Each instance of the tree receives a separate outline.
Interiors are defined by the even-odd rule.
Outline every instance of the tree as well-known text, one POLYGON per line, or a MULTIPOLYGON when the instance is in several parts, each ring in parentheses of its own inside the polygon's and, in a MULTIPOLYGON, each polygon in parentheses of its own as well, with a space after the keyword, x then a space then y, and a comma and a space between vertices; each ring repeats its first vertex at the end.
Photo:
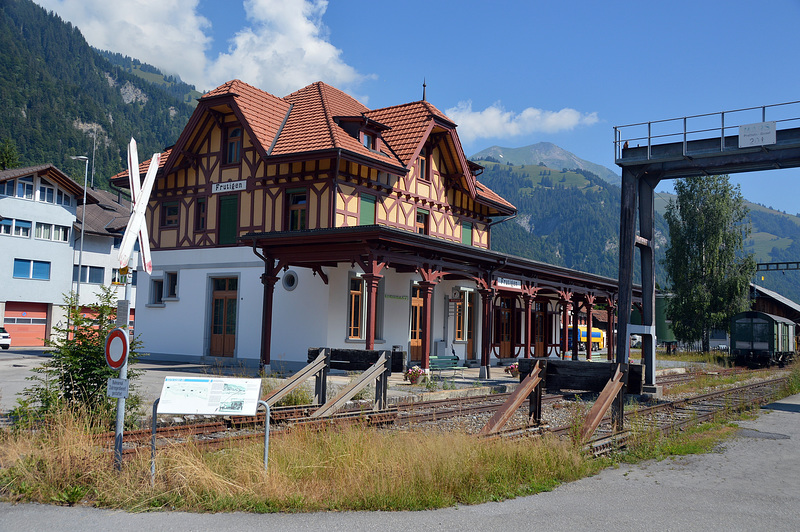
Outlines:
POLYGON ((727 329, 730 316, 749 308, 749 283, 757 268, 752 254, 743 253, 744 242, 751 231, 747 208, 738 186, 732 186, 727 175, 695 177, 678 180, 675 185, 677 198, 668 203, 665 216, 670 232, 670 243, 664 263, 672 294, 667 311, 667 318, 671 320, 673 331, 678 339, 685 342, 702 341, 703 352, 709 352, 709 337, 712 329, 727 329))
POLYGON ((19 164, 19 155, 15 143, 9 138, 5 138, 1 144, 0 142, 0 170, 4 170, 16 168, 19 164))
MULTIPOLYGON (((28 378, 35 383, 25 390, 14 413, 21 417, 33 418, 56 411, 60 406, 75 407, 84 407, 90 412, 111 424, 115 418, 116 401, 106 397, 106 385, 109 378, 118 376, 118 372, 107 365, 105 357, 105 340, 109 332, 115 328, 116 309, 114 305, 115 295, 110 287, 102 286, 98 295, 98 303, 86 305, 78 310, 74 291, 65 297, 64 305, 68 308, 69 324, 65 327, 55 326, 56 338, 46 343, 54 348, 50 359, 33 370, 36 374, 28 378)), ((137 410, 140 405, 140 398, 132 394, 126 402, 126 411, 131 412, 137 410)), ((139 347, 139 341, 133 340, 130 345, 128 362, 130 366, 136 362, 135 348, 139 347)), ((133 381, 139 374, 130 368, 127 377, 133 381)))

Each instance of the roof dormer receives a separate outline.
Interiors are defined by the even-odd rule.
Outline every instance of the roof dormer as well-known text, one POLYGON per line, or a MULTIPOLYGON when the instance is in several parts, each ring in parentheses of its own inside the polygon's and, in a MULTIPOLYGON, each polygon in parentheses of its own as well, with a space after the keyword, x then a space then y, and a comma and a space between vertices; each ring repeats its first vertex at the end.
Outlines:
POLYGON ((363 114, 359 116, 337 116, 333 117, 334 121, 340 127, 349 135, 359 141, 358 142, 371 151, 380 152, 383 144, 382 133, 391 129, 390 127, 370 119, 363 114))

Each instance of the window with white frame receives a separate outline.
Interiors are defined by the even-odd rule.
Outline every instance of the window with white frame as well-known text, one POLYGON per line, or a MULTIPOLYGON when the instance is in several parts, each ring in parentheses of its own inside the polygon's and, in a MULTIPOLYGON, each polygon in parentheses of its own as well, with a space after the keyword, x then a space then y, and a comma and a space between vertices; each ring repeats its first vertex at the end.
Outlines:
POLYGON ((0 222, 0 234, 5 235, 11 235, 13 231, 13 219, 2 219, 0 222))
POLYGON ((42 202, 51 203, 56 203, 55 190, 55 186, 50 183, 46 180, 40 177, 39 195, 38 200, 42 202))
POLYGON ((20 220, 16 219, 18 220, 14 220, 14 224, 13 235, 27 238, 31 236, 30 235, 32 226, 32 222, 24 220, 20 220))
POLYGON ((60 205, 68 206, 72 206, 72 199, 70 195, 65 192, 58 190, 56 194, 56 203, 60 205))
POLYGON ((40 222, 36 222, 36 226, 35 236, 37 239, 52 240, 52 224, 48 224, 40 222))
POLYGON ((26 199, 33 199, 33 176, 25 176, 17 179, 17 186, 16 197, 26 199))
POLYGON ((5 196, 14 196, 15 182, 12 178, 8 180, 0 183, 0 195, 5 196))

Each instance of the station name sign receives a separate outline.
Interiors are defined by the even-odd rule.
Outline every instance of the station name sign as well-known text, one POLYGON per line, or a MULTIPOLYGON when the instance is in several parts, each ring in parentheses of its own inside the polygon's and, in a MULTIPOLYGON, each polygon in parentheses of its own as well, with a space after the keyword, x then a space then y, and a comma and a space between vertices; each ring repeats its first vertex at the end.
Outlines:
POLYGON ((214 183, 212 186, 212 194, 224 192, 231 192, 245 190, 247 182, 246 180, 239 180, 241 181, 236 181, 221 183, 214 183))
POLYGON ((522 283, 520 280, 498 277, 496 280, 496 286, 499 288, 506 288, 520 290, 522 289, 522 283))

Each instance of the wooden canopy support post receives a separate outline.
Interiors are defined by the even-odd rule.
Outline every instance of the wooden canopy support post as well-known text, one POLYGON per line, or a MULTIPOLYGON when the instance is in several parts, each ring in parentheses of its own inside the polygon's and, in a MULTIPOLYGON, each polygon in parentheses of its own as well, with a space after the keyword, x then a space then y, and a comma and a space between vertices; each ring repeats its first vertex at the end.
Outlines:
POLYGON ((432 312, 433 300, 433 294, 435 283, 424 281, 419 283, 423 300, 422 313, 422 326, 421 330, 422 352, 422 357, 421 368, 428 371, 430 367, 431 345, 432 312))
POLYGON ((568 347, 568 315, 570 308, 569 300, 570 301, 571 294, 567 292, 560 292, 560 298, 559 303, 561 307, 561 333, 560 337, 561 347, 560 349, 561 353, 561 358, 564 359, 566 355, 568 347))
POLYGON ((585 297, 585 307, 587 315, 587 320, 586 325, 587 335, 586 348, 587 352, 586 356, 586 360, 591 360, 593 340, 592 332, 593 324, 592 312, 594 307, 595 296, 587 294, 585 297))
POLYGON ((481 351, 481 357, 479 379, 490 379, 490 356, 492 332, 492 313, 493 301, 495 293, 493 289, 482 288, 478 290, 480 295, 482 304, 481 351))
POLYGON ((427 371, 430 367, 430 359, 431 353, 433 296, 434 288, 439 281, 447 273, 426 266, 417 268, 417 272, 421 275, 422 279, 418 284, 422 294, 423 303, 422 310, 422 324, 421 331, 422 355, 421 368, 427 371))
POLYGON ((614 318, 615 313, 614 311, 616 303, 613 298, 609 297, 607 299, 607 352, 607 361, 614 361, 615 333, 614 333, 616 326, 614 318))
POLYGON ((274 294, 275 286, 279 279, 278 274, 284 265, 279 262, 277 264, 272 256, 259 253, 254 243, 252 248, 255 255, 256 255, 264 261, 265 267, 264 272, 261 276, 261 281, 264 286, 263 292, 262 313, 261 341, 260 350, 260 370, 263 372, 269 372, 271 363, 271 338, 274 294))
POLYGON ((363 278, 365 285, 366 298, 365 335, 365 349, 370 350, 374 350, 377 306, 377 295, 379 282, 383 277, 380 273, 385 266, 385 262, 380 262, 371 256, 365 261, 358 261, 364 273, 363 278))
POLYGON ((533 334, 531 328, 533 321, 531 318, 533 296, 529 293, 523 293, 524 309, 524 327, 525 331, 524 348, 524 358, 531 358, 531 347, 533 334))
POLYGON ((579 330, 578 328, 580 305, 577 294, 574 294, 572 304, 572 326, 571 330, 572 344, 572 360, 579 360, 579 330))

